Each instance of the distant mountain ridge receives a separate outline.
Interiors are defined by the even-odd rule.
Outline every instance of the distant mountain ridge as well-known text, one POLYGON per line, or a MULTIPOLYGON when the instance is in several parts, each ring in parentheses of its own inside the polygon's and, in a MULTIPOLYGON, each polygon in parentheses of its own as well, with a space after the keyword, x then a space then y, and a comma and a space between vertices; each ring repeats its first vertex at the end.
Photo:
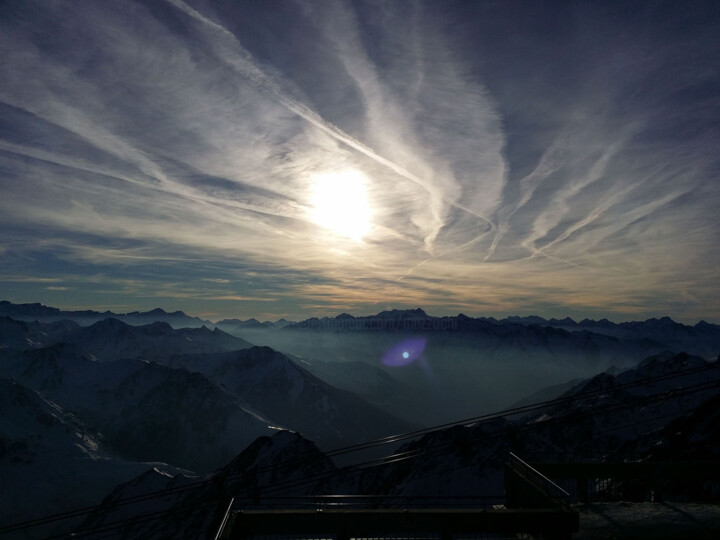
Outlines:
POLYGON ((420 308, 404 310, 387 310, 374 315, 357 317, 344 313, 334 317, 312 318, 284 326, 283 330, 305 331, 309 330, 340 333, 368 331, 394 332, 463 333, 506 335, 514 329, 537 327, 567 332, 571 334, 592 334, 637 342, 653 342, 670 350, 690 352, 708 357, 716 357, 720 352, 720 325, 712 324, 703 320, 692 326, 676 322, 669 317, 653 318, 642 321, 614 323, 606 319, 596 321, 588 319, 577 322, 570 318, 548 320, 538 316, 512 316, 502 319, 487 317, 472 318, 462 314, 455 316, 430 316, 420 308))
POLYGON ((84 326, 109 318, 117 319, 132 325, 141 325, 159 321, 168 323, 174 328, 197 327, 205 326, 212 327, 213 322, 190 316, 181 311, 177 311, 170 313, 158 308, 145 312, 136 311, 120 314, 109 311, 101 312, 90 310, 68 311, 44 305, 40 303, 14 304, 3 299, 0 303, 0 316, 10 317, 16 320, 27 321, 55 322, 62 320, 72 320, 84 326))
POLYGON ((356 316, 346 313, 331 317, 313 317, 294 323, 286 324, 287 329, 364 330, 412 330, 416 329, 437 330, 455 330, 459 331, 477 329, 490 325, 517 324, 525 326, 533 325, 566 329, 585 330, 611 335, 630 334, 642 328, 664 329, 673 328, 693 329, 701 331, 710 331, 720 335, 720 325, 709 323, 703 320, 692 326, 679 323, 667 316, 638 321, 615 323, 604 318, 600 320, 584 319, 578 322, 568 316, 562 319, 553 318, 549 320, 539 316, 511 316, 501 319, 490 317, 470 317, 461 313, 455 316, 430 316, 421 308, 401 310, 397 309, 385 310, 374 315, 356 316))
POLYGON ((109 318, 117 319, 132 325, 140 325, 158 321, 170 324, 173 328, 206 326, 212 328, 216 326, 231 329, 276 329, 285 328, 289 330, 310 329, 333 331, 374 330, 473 331, 484 327, 507 324, 532 325, 557 328, 569 331, 585 331, 617 337, 650 337, 659 331, 696 337, 710 335, 720 339, 720 325, 701 321, 692 326, 679 323, 667 316, 639 321, 615 323, 604 318, 599 320, 585 319, 578 322, 570 317, 545 319, 539 316, 511 316, 501 319, 493 317, 470 317, 461 313, 455 316, 430 316, 421 308, 384 310, 374 315, 358 316, 346 313, 335 316, 313 317, 296 322, 282 318, 276 321, 260 321, 254 317, 249 319, 227 318, 215 322, 188 315, 182 311, 168 312, 159 307, 145 312, 114 313, 108 310, 103 312, 92 310, 67 311, 37 303, 15 304, 5 300, 0 300, 0 315, 20 321, 31 321, 52 322, 66 319, 75 321, 84 326, 109 318))
POLYGON ((159 321, 144 325, 134 326, 114 318, 107 318, 88 326, 81 326, 74 322, 65 320, 47 323, 34 321, 30 322, 19 321, 6 317, 0 317, 0 349, 5 348, 23 350, 40 348, 62 343, 79 345, 84 351, 100 361, 110 361, 125 358, 140 358, 158 361, 173 355, 183 353, 208 353, 235 350, 251 347, 251 343, 226 333, 216 328, 211 330, 206 327, 173 329, 168 323, 159 321))
POLYGON ((248 329, 277 329, 291 324, 295 324, 294 322, 283 319, 275 321, 265 321, 261 322, 255 318, 251 318, 246 320, 236 319, 224 319, 215 323, 215 326, 228 331, 248 329))
POLYGON ((720 325, 712 324, 702 320, 692 326, 677 322, 666 316, 659 318, 651 318, 644 321, 637 321, 614 323, 606 319, 596 320, 584 319, 578 323, 570 318, 545 320, 539 317, 515 318, 508 318, 520 324, 550 327, 573 332, 588 332, 615 337, 620 339, 651 340, 662 343, 672 350, 692 352, 708 357, 716 357, 720 352, 720 325))
POLYGON ((139 357, 160 362, 163 358, 182 353, 206 353, 236 350, 251 347, 251 343, 226 333, 216 328, 212 330, 206 327, 173 329, 169 323, 159 321, 139 326, 134 326, 113 318, 108 318, 86 327, 80 327, 65 334, 61 339, 66 342, 78 344, 86 351, 105 361, 139 357))

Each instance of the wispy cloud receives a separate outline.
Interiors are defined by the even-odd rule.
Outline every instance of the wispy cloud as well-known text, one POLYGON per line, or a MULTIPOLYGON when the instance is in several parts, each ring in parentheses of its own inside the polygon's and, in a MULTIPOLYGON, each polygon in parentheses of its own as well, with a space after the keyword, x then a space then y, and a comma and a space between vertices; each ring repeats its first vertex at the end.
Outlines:
POLYGON ((172 0, 147 4, 110 1, 70 8, 63 2, 0 8, 0 190, 0 256, 7 276, 0 278, 14 295, 52 283, 57 294, 90 294, 72 280, 88 278, 95 295, 186 300, 205 312, 216 312, 215 302, 272 304, 272 312, 294 315, 309 307, 350 310, 351 306, 420 305, 470 313, 551 311, 653 313, 672 309, 709 318, 720 308, 717 285, 719 225, 716 218, 720 100, 708 88, 716 72, 712 23, 689 35, 661 34, 662 20, 647 20, 647 33, 639 33, 607 7, 586 18, 588 6, 578 6, 577 28, 558 28, 552 39, 542 36, 510 7, 445 3, 286 2, 275 6, 172 0), (350 170, 363 172, 372 209, 371 229, 361 242, 350 241, 314 223, 311 194, 314 176, 350 170))
POLYGON ((211 300, 228 300, 244 302, 274 302, 278 300, 276 298, 260 297, 245 296, 237 295, 221 295, 217 296, 209 296, 204 299, 211 300))
POLYGON ((0 281, 8 283, 54 283, 61 282, 63 279, 55 278, 47 278, 27 276, 0 276, 0 281))

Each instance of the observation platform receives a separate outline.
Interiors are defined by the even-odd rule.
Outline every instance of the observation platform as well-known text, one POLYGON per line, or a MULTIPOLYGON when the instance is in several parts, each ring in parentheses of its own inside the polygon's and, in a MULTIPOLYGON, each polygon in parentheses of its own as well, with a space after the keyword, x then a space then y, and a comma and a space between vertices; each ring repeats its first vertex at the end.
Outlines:
POLYGON ((505 473, 505 504, 482 508, 344 508, 232 510, 231 501, 215 540, 287 540, 291 539, 314 540, 393 540, 473 540, 487 538, 517 538, 519 533, 528 538, 540 538, 550 540, 569 540, 579 529, 579 514, 561 500, 568 493, 516 456, 511 454, 505 473))

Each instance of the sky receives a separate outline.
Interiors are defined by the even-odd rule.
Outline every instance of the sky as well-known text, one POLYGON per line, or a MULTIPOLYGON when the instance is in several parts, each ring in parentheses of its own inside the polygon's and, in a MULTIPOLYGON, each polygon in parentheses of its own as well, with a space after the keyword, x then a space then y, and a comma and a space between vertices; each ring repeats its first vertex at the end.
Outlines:
POLYGON ((506 316, 511 314, 632 320, 668 315, 681 322, 720 321, 720 6, 717 2, 409 1, 282 0, 229 2, 204 0, 84 1, 0 1, 0 298, 16 302, 37 302, 68 309, 179 309, 209 318, 297 319, 342 313, 369 314, 389 308, 422 308, 434 315, 506 316))

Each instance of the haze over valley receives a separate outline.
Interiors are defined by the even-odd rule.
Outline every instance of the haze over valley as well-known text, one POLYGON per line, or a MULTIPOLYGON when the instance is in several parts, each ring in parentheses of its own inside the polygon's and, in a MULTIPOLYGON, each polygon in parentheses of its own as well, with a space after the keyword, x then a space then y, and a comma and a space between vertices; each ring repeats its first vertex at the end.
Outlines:
POLYGON ((411 0, 104 0, 0 1, 0 538, 247 539, 289 534, 321 539, 518 537, 535 538, 718 537, 720 478, 720 249, 720 12, 716 0, 630 2, 411 0))
MULTIPOLYGON (((720 326, 704 322, 688 327, 668 318, 617 324, 601 321, 546 320, 535 317, 486 318, 434 317, 419 309, 386 311, 373 316, 344 316, 279 323, 222 319, 215 324, 177 312, 170 314, 159 308, 146 313, 66 312, 39 304, 0 303, 0 377, 4 388, 2 444, 3 496, 9 499, 22 483, 24 495, 5 508, 2 523, 38 517, 37 501, 58 511, 94 504, 121 482, 138 483, 134 489, 154 491, 179 474, 190 488, 180 499, 166 499, 165 505, 186 504, 189 497, 212 498, 212 494, 191 489, 194 475, 221 474, 245 448, 281 443, 281 454, 311 444, 316 454, 404 433, 418 433, 413 444, 436 446, 433 437, 446 437, 433 426, 468 419, 467 433, 447 432, 467 442, 441 443, 424 467, 424 475, 394 481, 392 493, 422 495, 434 481, 456 495, 470 494, 462 481, 465 466, 453 467, 453 453, 468 443, 474 447, 485 489, 498 492, 500 479, 496 452, 510 442, 482 442, 488 432, 519 433, 511 447, 526 453, 596 453, 650 452, 664 428, 699 407, 714 415, 720 377, 712 350, 720 350, 720 326), (563 418, 568 399, 593 412, 629 400, 638 400, 637 408, 593 420, 593 431, 603 435, 590 445, 585 438, 568 437, 566 429, 585 429, 571 423, 562 427, 543 424, 524 432, 540 418, 563 418), (572 397, 592 394, 596 386, 622 388, 671 374, 664 386, 641 386, 625 399, 611 393, 600 401, 572 397), (644 396, 666 389, 696 386, 702 380, 704 386, 684 397, 643 407, 644 396), (488 423, 472 419, 547 401, 551 404, 528 418, 518 412, 488 423), (622 427, 640 417, 640 427, 629 432, 622 427), (289 429, 293 439, 276 439, 289 429)), ((329 489, 378 489, 386 476, 411 474, 403 465, 384 467, 367 478, 351 464, 375 455, 366 451, 335 459, 348 470, 327 462, 335 487, 312 483, 296 493, 329 489)), ((714 429, 700 436, 699 456, 710 451, 718 432, 714 429)), ((271 485, 281 477, 308 474, 299 468, 263 481, 271 485)), ((133 533, 139 537, 166 533, 141 527, 133 533)), ((96 526, 112 517, 96 517, 96 526)))

